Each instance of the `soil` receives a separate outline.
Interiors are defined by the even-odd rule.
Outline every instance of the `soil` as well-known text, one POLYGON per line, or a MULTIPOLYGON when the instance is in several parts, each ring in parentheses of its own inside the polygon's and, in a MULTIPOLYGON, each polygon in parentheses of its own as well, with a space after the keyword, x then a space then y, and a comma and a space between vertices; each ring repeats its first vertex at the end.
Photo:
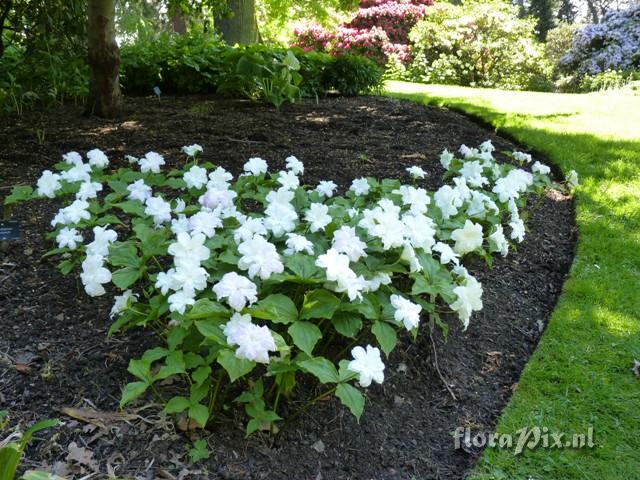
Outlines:
MULTIPOLYGON (((499 414, 515 390, 521 370, 535 348, 558 297, 573 258, 576 238, 573 203, 569 197, 549 192, 529 214, 528 235, 515 254, 496 259, 492 270, 477 261, 468 266, 484 285, 483 311, 473 316, 468 330, 462 332, 457 319, 451 317, 448 341, 436 334, 438 364, 456 399, 450 395, 436 371, 430 336, 424 330, 415 343, 404 339, 387 364, 385 384, 367 389, 367 404, 360 424, 334 400, 323 402, 288 426, 275 446, 261 433, 246 440, 241 429, 244 419, 230 415, 207 432, 181 432, 171 422, 160 418, 158 406, 129 410, 125 420, 109 418, 100 427, 65 415, 59 409, 71 407, 117 412, 121 387, 131 379, 126 370, 128 361, 157 341, 142 329, 108 339, 110 299, 87 297, 72 276, 61 277, 53 259, 40 258, 50 245, 42 237, 57 207, 53 200, 18 207, 13 216, 21 222, 22 238, 0 254, 0 409, 9 410, 12 426, 57 416, 65 425, 38 435, 23 461, 24 468, 38 468, 78 477, 95 471, 139 478, 298 479, 463 479, 481 452, 473 447, 454 450, 452 432, 461 425, 478 431, 492 431, 499 414), (186 451, 195 438, 206 438, 211 451, 209 459, 192 465, 186 451)), ((294 154, 305 163, 305 183, 331 178, 344 187, 356 176, 408 178, 404 168, 416 164, 429 171, 428 188, 435 189, 441 184, 443 171, 437 159, 442 148, 456 149, 461 143, 474 146, 489 138, 500 152, 517 146, 456 112, 393 99, 375 98, 331 98, 283 106, 280 110, 255 103, 205 96, 127 99, 124 118, 113 121, 82 117, 80 107, 66 106, 53 111, 31 112, 20 119, 0 118, 0 200, 14 183, 34 183, 43 169, 52 167, 66 151, 100 148, 113 160, 154 150, 177 162, 181 146, 197 142, 205 147, 203 160, 219 163, 236 175, 250 156, 267 158, 272 169, 282 167, 287 156, 294 154)), ((295 404, 313 396, 313 386, 298 389, 295 404)))

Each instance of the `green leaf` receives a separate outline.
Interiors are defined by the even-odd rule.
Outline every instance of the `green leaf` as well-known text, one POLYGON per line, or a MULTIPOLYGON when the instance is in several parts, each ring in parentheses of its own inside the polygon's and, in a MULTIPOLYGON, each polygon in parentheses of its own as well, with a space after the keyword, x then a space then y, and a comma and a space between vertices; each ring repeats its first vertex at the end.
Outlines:
POLYGON ((340 400, 351 412, 355 416, 358 422, 363 412, 365 400, 364 397, 360 391, 348 383, 343 383, 338 385, 335 394, 340 400))
POLYGON ((124 212, 128 214, 133 215, 140 217, 145 217, 145 206, 141 202, 137 200, 127 200, 129 201, 122 202, 114 205, 114 207, 118 208, 124 212))
POLYGON ((146 390, 149 384, 145 382, 136 381, 138 382, 132 382, 127 384, 123 390, 120 405, 121 408, 128 403, 134 400, 143 394, 146 390))
POLYGON ((195 323, 196 327, 201 334, 206 338, 213 341, 218 344, 223 345, 227 345, 227 339, 219 325, 212 320, 204 320, 202 321, 196 321, 195 323))
POLYGON ((182 351, 178 350, 172 352, 166 357, 164 366, 162 366, 154 378, 154 380, 160 380, 165 379, 173 375, 177 375, 185 373, 185 365, 182 351))
POLYGON ((297 321, 288 328, 288 332, 292 339, 294 344, 304 352, 311 356, 314 347, 320 338, 322 338, 322 334, 318 326, 310 322, 301 321, 297 321))
POLYGON ((298 311, 293 301, 285 295, 281 294, 273 294, 260 301, 250 309, 251 316, 255 318, 270 320, 276 323, 288 324, 294 322, 298 317, 298 311))
POLYGON ((355 314, 345 312, 337 313, 332 320, 335 330, 342 335, 349 338, 355 338, 358 333, 361 329, 363 324, 362 320, 355 314))
POLYGON ((336 296, 324 289, 320 289, 309 292, 305 295, 304 302, 300 314, 300 319, 309 319, 318 318, 331 319, 338 308, 340 304, 340 300, 336 296))
POLYGON ((140 268, 126 267, 116 271, 112 275, 112 283, 122 290, 126 290, 140 278, 142 271, 140 268))
POLYGON ((318 271, 318 268, 316 267, 314 258, 308 255, 297 253, 284 259, 285 266, 300 278, 305 280, 312 279, 318 271))
POLYGON ((137 378, 146 382, 147 383, 151 383, 151 361, 147 359, 131 359, 128 366, 128 372, 137 378))
POLYGON ((340 310, 352 312, 354 311, 362 314, 366 318, 370 320, 376 320, 380 318, 380 311, 381 309, 380 302, 376 296, 372 293, 366 293, 363 297, 362 301, 343 304, 340 310))
POLYGON ((376 321, 372 326, 371 330, 381 347, 387 357, 388 357, 395 347, 397 342, 397 337, 395 329, 387 323, 380 321, 376 321))
POLYGON ((188 409, 191 405, 189 399, 181 396, 175 396, 169 400, 165 406, 163 410, 165 413, 170 414, 180 413, 188 409))
POLYGON ((17 203, 26 201, 31 200, 34 196, 34 192, 32 186, 14 186, 12 189, 11 194, 7 196, 4 200, 4 205, 7 206, 17 203))
POLYGON ((195 320, 204 319, 212 317, 220 317, 229 318, 229 311, 220 303, 205 298, 197 301, 186 315, 186 317, 195 320))
POLYGON ((193 447, 189 451, 189 456, 192 462, 196 463, 202 460, 206 460, 210 457, 210 453, 206 439, 200 439, 193 442, 193 447))
POLYGON ((190 406, 188 414, 189 418, 193 419, 201 428, 204 428, 209 418, 209 412, 207 407, 201 404, 196 404, 190 406))
POLYGON ((216 361, 228 372, 231 382, 232 382, 252 371, 256 365, 255 362, 244 359, 237 358, 235 354, 232 350, 225 349, 220 352, 216 361))
POLYGON ((140 266, 142 260, 137 254, 138 252, 135 244, 128 242, 123 243, 114 243, 109 248, 109 261, 110 265, 137 268, 140 266))
POLYGON ((299 361, 298 364, 303 370, 316 376, 321 383, 339 383, 340 378, 335 366, 331 361, 323 357, 316 357, 311 359, 299 361))
POLYGON ((0 449, 0 480, 13 480, 21 457, 22 453, 17 443, 9 443, 9 444, 0 449))

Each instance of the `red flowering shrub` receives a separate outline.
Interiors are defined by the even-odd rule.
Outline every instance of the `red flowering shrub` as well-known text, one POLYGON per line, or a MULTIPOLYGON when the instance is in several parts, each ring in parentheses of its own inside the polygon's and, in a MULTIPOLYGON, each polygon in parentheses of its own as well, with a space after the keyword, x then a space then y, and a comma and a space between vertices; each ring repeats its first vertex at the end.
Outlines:
POLYGON ((298 46, 308 51, 312 49, 329 52, 338 55, 348 53, 353 53, 369 57, 381 65, 385 64, 390 56, 395 56, 401 63, 408 64, 411 59, 409 52, 409 32, 413 27, 425 14, 427 7, 433 4, 433 0, 362 0, 358 10, 352 20, 346 24, 340 25, 335 33, 327 30, 318 25, 311 25, 303 29, 298 29, 294 32, 295 36, 294 46, 298 46))

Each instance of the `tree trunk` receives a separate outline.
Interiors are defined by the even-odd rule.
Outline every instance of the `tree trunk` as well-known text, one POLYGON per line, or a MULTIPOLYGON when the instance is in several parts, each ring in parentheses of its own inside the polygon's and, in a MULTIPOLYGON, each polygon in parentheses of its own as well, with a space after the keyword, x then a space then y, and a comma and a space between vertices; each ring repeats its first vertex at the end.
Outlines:
POLYGON ((7 0, 4 5, 0 11, 0 58, 3 56, 5 48, 3 34, 4 36, 4 25, 7 18, 12 7, 12 0, 7 0))
POLYGON ((256 17, 255 0, 228 0, 228 5, 232 17, 216 19, 216 28, 222 35, 224 40, 230 45, 239 44, 249 44, 259 42, 259 32, 256 17))
POLYGON ((85 113, 89 115, 96 115, 108 118, 113 118, 120 112, 121 102, 121 94, 119 82, 119 65, 120 61, 119 50, 115 36, 115 0, 89 0, 88 5, 88 61, 90 69, 90 91, 85 113))
POLYGON ((587 0, 587 4, 589 12, 592 18, 592 22, 595 23, 599 23, 599 17, 598 10, 593 0, 587 0))
POLYGON ((187 20, 185 16, 180 14, 174 14, 171 19, 171 22, 174 32, 180 35, 186 34, 187 30, 187 20))

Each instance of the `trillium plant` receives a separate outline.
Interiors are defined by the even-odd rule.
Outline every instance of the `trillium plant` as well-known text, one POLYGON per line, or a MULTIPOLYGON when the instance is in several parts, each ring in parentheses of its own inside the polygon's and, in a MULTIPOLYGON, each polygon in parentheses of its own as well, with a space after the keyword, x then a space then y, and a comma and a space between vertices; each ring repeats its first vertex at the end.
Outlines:
POLYGON ((128 371, 136 378, 123 389, 122 407, 148 392, 156 396, 167 414, 187 415, 194 425, 204 427, 223 408, 240 403, 248 415, 247 433, 271 427, 281 419, 282 401, 293 394, 297 382, 306 374, 326 385, 319 397, 334 395, 359 419, 365 405, 364 389, 384 381, 385 362, 403 334, 414 339, 425 323, 447 327, 441 312, 450 308, 467 329, 473 312, 482 309, 482 285, 464 268, 464 258, 476 254, 491 264, 492 254, 505 255, 526 236, 522 210, 528 198, 551 186, 548 167, 519 152, 509 153, 512 163, 496 163, 492 144, 487 141, 478 148, 461 147, 456 155, 445 150, 440 157, 447 183, 433 193, 419 186, 429 173, 417 165, 407 169, 408 185, 394 179, 357 178, 341 196, 335 183, 327 179, 314 186, 304 185, 304 164, 293 156, 286 159, 286 170, 270 172, 266 160, 251 157, 237 179, 222 167, 198 161, 203 148, 196 144, 182 148, 183 168, 169 169, 161 155, 151 151, 142 158, 127 156, 128 167, 109 170, 109 158, 99 150, 88 151, 85 159, 76 152, 67 153, 53 171, 45 170, 35 187, 16 186, 5 204, 41 198, 58 198, 67 201, 50 222, 54 231, 47 236, 58 245, 45 255, 59 257, 62 274, 77 270, 87 295, 94 296, 115 292, 110 334, 142 326, 155 331, 160 344, 130 362, 128 371), (171 396, 162 391, 170 376, 180 395, 171 396))

